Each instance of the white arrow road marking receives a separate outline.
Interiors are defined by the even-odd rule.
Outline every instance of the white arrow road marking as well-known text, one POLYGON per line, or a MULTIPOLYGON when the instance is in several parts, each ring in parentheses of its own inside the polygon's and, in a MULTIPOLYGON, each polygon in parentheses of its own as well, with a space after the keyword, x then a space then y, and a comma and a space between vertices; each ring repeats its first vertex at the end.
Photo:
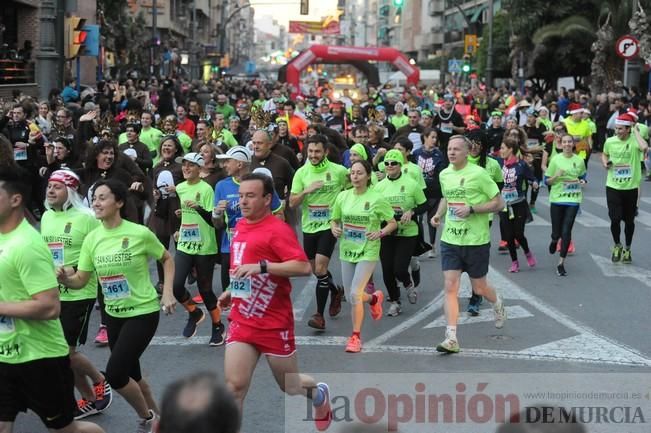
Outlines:
POLYGON ((651 288, 651 271, 629 264, 614 264, 610 259, 593 254, 590 254, 592 258, 606 277, 619 277, 632 278, 651 288))
POLYGON ((299 322, 303 321, 307 309, 310 305, 313 299, 315 299, 315 290, 317 279, 313 274, 307 281, 305 285, 295 300, 292 301, 293 307, 294 320, 299 322))
MULTIPOLYGON (((465 313, 460 313, 457 324, 459 325, 480 323, 485 322, 494 322, 495 319, 492 308, 488 307, 481 310, 479 316, 470 316, 465 313)), ((518 305, 514 306, 507 306, 506 308, 508 316, 508 320, 533 317, 535 316, 524 308, 518 305)), ((429 329, 439 327, 444 327, 447 325, 446 320, 444 315, 442 315, 424 327, 425 329, 429 329)))

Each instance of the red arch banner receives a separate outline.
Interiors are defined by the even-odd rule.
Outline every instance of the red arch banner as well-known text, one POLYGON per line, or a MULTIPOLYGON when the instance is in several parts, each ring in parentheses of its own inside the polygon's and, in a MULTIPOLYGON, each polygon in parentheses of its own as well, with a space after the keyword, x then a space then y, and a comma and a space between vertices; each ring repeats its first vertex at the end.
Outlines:
POLYGON ((288 83, 294 86, 294 91, 300 91, 299 82, 301 72, 311 64, 323 61, 357 61, 364 60, 390 62, 405 75, 409 84, 417 84, 420 77, 420 72, 418 68, 410 64, 408 58, 401 52, 393 48, 387 47, 374 48, 370 47, 339 46, 317 45, 312 45, 292 60, 287 66, 286 79, 288 83))

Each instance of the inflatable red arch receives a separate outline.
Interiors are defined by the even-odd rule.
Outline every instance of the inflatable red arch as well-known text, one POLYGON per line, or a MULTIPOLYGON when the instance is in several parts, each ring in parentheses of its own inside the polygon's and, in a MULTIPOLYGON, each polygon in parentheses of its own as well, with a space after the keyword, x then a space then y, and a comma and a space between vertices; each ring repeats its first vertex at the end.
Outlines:
POLYGON ((409 59, 401 52, 393 48, 387 47, 381 47, 377 48, 371 47, 339 46, 317 45, 312 45, 287 64, 286 75, 286 82, 294 86, 294 91, 300 91, 299 83, 300 77, 300 73, 310 65, 315 63, 330 62, 342 63, 346 61, 377 61, 390 62, 398 69, 404 73, 409 84, 417 84, 420 77, 420 72, 418 68, 409 63, 409 59))

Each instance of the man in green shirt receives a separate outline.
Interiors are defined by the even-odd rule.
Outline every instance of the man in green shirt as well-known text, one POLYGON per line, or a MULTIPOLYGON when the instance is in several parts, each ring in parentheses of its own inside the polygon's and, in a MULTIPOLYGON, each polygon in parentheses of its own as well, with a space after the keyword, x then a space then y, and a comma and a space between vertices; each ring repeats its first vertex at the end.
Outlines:
POLYGON ((289 203, 291 208, 302 207, 302 225, 304 249, 312 267, 313 272, 317 279, 316 291, 317 305, 317 311, 308 322, 308 326, 321 330, 325 329, 324 312, 329 293, 331 293, 329 312, 330 316, 334 317, 340 312, 343 290, 336 287, 332 282, 332 277, 328 269, 330 259, 336 243, 336 239, 332 234, 330 228, 330 211, 339 192, 346 188, 348 170, 343 166, 330 162, 327 158, 326 144, 328 140, 325 136, 316 135, 306 140, 308 162, 295 173, 292 183, 289 203))
POLYGON ((229 130, 225 128, 225 118, 223 114, 216 112, 213 117, 213 139, 218 147, 225 151, 235 146, 238 146, 239 144, 233 135, 229 130))
POLYGON ((236 111, 235 111, 234 107, 229 104, 227 96, 223 93, 219 93, 217 96, 217 104, 215 108, 215 113, 222 114, 224 118, 229 118, 232 116, 236 115, 236 111))
POLYGON ((615 124, 615 136, 611 137, 606 140, 601 158, 603 166, 607 169, 606 194, 611 233, 615 244, 612 250, 611 260, 615 263, 619 262, 632 263, 631 248, 635 226, 634 221, 637 210, 638 191, 641 179, 641 163, 644 154, 649 147, 647 141, 641 136, 639 127, 636 123, 635 118, 629 113, 625 113, 617 117, 615 124), (625 248, 622 247, 620 238, 622 220, 625 226, 625 248))
POLYGON ((92 423, 74 421, 74 412, 77 406, 74 396, 74 379, 68 355, 69 351, 58 316, 60 312, 59 291, 50 250, 39 234, 24 218, 25 204, 29 202, 30 185, 22 180, 29 176, 19 168, 0 168, 0 276, 0 334, 0 422, 0 432, 11 432, 17 413, 30 409, 36 413, 50 431, 101 433, 102 429, 92 423))
POLYGON ((458 300, 461 272, 467 272, 470 278, 473 293, 483 296, 493 304, 496 328, 502 328, 507 317, 502 300, 493 287, 488 284, 486 276, 488 272, 490 245, 489 214, 502 210, 505 206, 498 187, 485 169, 468 162, 468 155, 472 144, 465 136, 456 135, 451 137, 448 143, 447 153, 450 165, 440 173, 440 180, 443 197, 436 213, 431 220, 432 225, 438 227, 445 216, 445 226, 441 239, 441 261, 445 282, 445 312, 447 323, 445 340, 435 348, 440 352, 453 353, 460 352, 456 332, 459 308, 458 300))

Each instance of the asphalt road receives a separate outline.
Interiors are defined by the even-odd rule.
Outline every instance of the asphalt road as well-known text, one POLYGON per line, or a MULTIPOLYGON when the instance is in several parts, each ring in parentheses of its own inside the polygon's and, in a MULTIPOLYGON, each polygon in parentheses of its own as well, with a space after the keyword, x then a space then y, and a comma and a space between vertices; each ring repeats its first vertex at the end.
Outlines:
MULTIPOLYGON (((363 329, 364 353, 353 355, 343 352, 345 341, 351 330, 349 304, 345 304, 339 317, 327 320, 327 332, 319 333, 307 327, 306 322, 314 311, 314 280, 306 278, 295 279, 293 296, 300 370, 317 376, 332 373, 345 380, 343 373, 368 373, 380 379, 406 373, 431 381, 452 373, 464 373, 470 376, 481 373, 528 373, 532 379, 540 373, 647 373, 651 371, 651 340, 648 333, 649 293, 651 289, 650 245, 647 241, 651 227, 651 198, 642 198, 633 247, 633 265, 610 264, 611 239, 605 199, 605 174, 593 155, 584 203, 573 232, 578 252, 567 259, 568 277, 556 277, 557 256, 553 257, 546 253, 551 229, 546 189, 541 192, 534 222, 526 226, 526 233, 539 264, 531 270, 521 256, 521 273, 509 275, 510 258, 492 251, 490 277, 492 284, 504 295, 510 318, 503 330, 494 329, 491 310, 483 311, 478 318, 469 319, 464 314, 458 333, 462 352, 452 356, 436 354, 434 347, 443 339, 442 278, 439 259, 421 259, 422 278, 419 300, 415 306, 403 301, 403 314, 397 318, 385 317, 375 323, 367 316, 363 329)), ((186 316, 182 311, 171 317, 162 318, 156 337, 142 358, 145 373, 157 396, 161 396, 166 383, 191 372, 208 369, 222 376, 224 347, 212 348, 207 345, 209 326, 202 324, 196 337, 185 341, 180 335, 186 316)), ((278 389, 265 362, 261 361, 245 404, 243 433, 278 433, 284 431, 284 396, 278 389)), ((136 415, 118 395, 106 413, 87 419, 98 423, 108 432, 135 432, 136 415)), ((34 433, 46 431, 33 414, 20 415, 15 425, 15 432, 34 433)), ((104 367, 109 354, 108 349, 89 345, 82 349, 97 366, 104 367)), ((338 280, 340 273, 336 260, 330 268, 338 280)), ((493 226, 493 244, 499 240, 499 230, 493 226)), ((644 196, 648 197, 651 184, 643 182, 644 196)), ((97 328, 98 314, 94 314, 91 333, 97 328)), ((382 281, 379 265, 375 275, 376 284, 382 281)), ((466 281, 461 297, 468 297, 466 281)))

